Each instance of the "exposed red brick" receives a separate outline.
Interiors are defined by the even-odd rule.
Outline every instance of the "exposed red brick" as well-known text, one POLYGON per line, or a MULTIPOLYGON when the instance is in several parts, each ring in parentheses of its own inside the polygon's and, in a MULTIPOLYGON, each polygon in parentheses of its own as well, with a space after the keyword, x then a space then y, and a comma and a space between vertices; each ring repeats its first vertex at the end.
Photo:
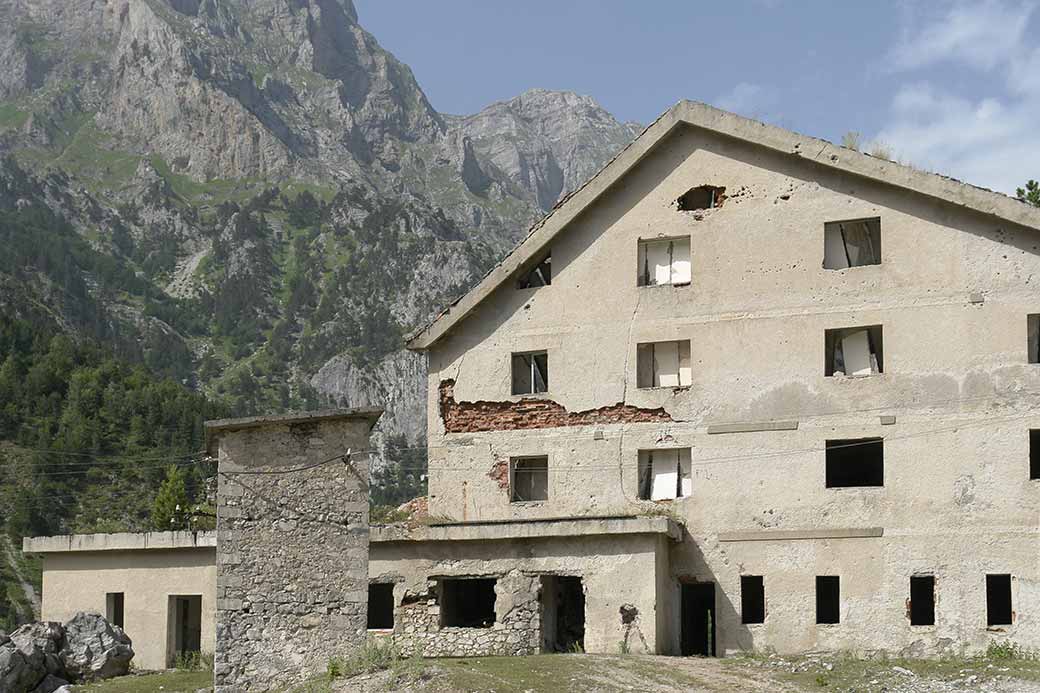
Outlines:
POLYGON ((509 460, 497 460, 492 466, 487 476, 497 482, 500 489, 504 490, 508 490, 509 486, 509 460))
POLYGON ((502 430, 521 430, 585 425, 654 422, 672 422, 672 417, 662 408, 642 408, 621 403, 578 412, 569 412, 561 405, 551 400, 526 398, 518 401, 492 401, 456 402, 454 395, 455 379, 441 380, 439 388, 440 413, 446 432, 461 433, 502 430))

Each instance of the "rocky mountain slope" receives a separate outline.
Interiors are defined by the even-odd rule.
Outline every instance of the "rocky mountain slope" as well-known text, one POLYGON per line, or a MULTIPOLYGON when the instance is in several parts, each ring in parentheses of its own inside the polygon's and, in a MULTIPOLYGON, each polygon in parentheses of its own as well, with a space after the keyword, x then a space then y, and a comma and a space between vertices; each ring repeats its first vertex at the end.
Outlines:
POLYGON ((466 117, 436 113, 410 71, 363 29, 349 0, 0 0, 0 122, 0 210, 34 209, 43 204, 67 225, 77 251, 60 273, 42 265, 28 247, 18 263, 0 264, 0 306, 14 316, 100 339, 164 375, 172 375, 243 414, 314 406, 323 400, 354 406, 385 402, 384 435, 415 445, 425 433, 422 359, 402 350, 403 336, 476 280, 523 235, 529 225, 630 141, 639 126, 619 123, 587 96, 535 90, 466 117), (64 281, 83 289, 69 294, 64 281))

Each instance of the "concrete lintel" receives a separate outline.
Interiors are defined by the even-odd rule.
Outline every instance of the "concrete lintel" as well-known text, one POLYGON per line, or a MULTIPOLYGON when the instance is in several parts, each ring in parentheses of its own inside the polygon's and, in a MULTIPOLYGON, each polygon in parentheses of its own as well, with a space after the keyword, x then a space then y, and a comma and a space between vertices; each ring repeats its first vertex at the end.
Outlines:
POLYGON ((366 407, 364 408, 332 409, 277 415, 247 417, 206 421, 204 425, 206 437, 206 449, 209 454, 214 454, 214 443, 224 433, 270 426, 322 422, 344 419, 359 419, 367 421, 370 431, 384 411, 382 407, 366 407))
POLYGON ((212 548, 216 547, 217 540, 216 531, 177 531, 171 532, 122 533, 110 534, 81 534, 35 537, 24 537, 23 542, 23 553, 46 553, 151 550, 162 550, 212 548))
POLYGON ((742 423, 720 424, 708 425, 707 434, 720 434, 753 432, 798 430, 799 421, 789 421, 754 422, 742 423))
POLYGON ((718 534, 718 540, 722 542, 777 541, 861 538, 875 538, 884 536, 884 529, 879 527, 857 528, 810 529, 798 530, 758 530, 723 532, 718 534))
POLYGON ((633 516, 629 517, 567 518, 538 520, 479 522, 423 526, 412 528, 396 526, 372 527, 370 539, 372 543, 441 541, 489 541, 608 535, 657 534, 665 535, 674 541, 681 541, 682 531, 679 525, 671 518, 660 516, 633 516))

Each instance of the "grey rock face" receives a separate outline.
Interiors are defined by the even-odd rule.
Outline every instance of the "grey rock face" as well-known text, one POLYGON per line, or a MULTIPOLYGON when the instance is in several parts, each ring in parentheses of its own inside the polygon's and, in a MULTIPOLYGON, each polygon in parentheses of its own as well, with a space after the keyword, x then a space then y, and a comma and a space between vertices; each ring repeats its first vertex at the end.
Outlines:
POLYGON ((130 638, 118 627, 110 624, 99 615, 79 612, 65 626, 65 641, 59 655, 65 670, 70 678, 77 680, 101 679, 124 675, 129 671, 130 662, 134 655, 130 638))
POLYGON ((54 693, 60 689, 67 686, 69 682, 50 674, 48 674, 32 691, 31 693, 54 693))
POLYGON ((12 633, 8 641, 0 645, 0 691, 15 693, 26 693, 34 690, 45 677, 61 671, 61 663, 56 655, 63 635, 61 624, 49 622, 25 624, 12 633))

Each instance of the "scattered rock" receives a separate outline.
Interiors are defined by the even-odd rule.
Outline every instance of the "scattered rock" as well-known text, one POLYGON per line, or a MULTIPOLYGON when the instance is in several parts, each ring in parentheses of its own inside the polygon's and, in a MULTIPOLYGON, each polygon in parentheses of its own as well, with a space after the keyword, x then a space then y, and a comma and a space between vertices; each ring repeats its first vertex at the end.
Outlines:
POLYGON ((74 679, 82 680, 101 679, 128 674, 130 662, 134 655, 130 638, 117 626, 112 625, 99 615, 79 612, 65 626, 65 642, 60 654, 61 659, 67 673, 74 679))

